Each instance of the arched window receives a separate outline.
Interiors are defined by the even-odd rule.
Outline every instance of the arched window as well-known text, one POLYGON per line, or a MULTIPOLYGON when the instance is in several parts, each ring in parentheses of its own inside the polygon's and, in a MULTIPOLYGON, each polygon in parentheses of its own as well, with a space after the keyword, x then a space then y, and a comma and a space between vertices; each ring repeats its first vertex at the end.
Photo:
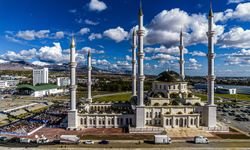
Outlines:
POLYGON ((168 127, 169 123, 168 121, 170 120, 166 119, 166 124, 168 127))
POLYGON ((191 118, 191 125, 193 125, 193 118, 191 118))
POLYGON ((92 125, 92 119, 90 117, 89 123, 90 121, 90 125, 92 125))
POLYGON ((178 119, 176 119, 176 125, 180 124, 178 123, 178 119))

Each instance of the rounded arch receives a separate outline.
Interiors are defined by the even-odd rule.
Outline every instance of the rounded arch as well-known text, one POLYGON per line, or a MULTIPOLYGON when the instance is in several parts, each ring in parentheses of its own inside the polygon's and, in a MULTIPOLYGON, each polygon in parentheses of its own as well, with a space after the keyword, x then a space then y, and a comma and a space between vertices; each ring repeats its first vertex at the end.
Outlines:
POLYGON ((167 103, 163 103, 162 107, 163 106, 167 106, 169 104, 167 103))
POLYGON ((160 105, 157 101, 156 104, 155 102, 153 106, 160 106, 160 105))

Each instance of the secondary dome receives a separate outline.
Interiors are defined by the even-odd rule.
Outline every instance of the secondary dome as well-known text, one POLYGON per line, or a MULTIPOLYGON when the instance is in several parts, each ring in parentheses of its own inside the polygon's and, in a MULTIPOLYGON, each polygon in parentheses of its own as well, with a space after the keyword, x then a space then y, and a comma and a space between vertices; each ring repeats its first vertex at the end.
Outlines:
POLYGON ((167 82, 178 82, 183 81, 181 77, 177 72, 173 71, 165 71, 163 72, 158 75, 156 80, 158 81, 167 82))

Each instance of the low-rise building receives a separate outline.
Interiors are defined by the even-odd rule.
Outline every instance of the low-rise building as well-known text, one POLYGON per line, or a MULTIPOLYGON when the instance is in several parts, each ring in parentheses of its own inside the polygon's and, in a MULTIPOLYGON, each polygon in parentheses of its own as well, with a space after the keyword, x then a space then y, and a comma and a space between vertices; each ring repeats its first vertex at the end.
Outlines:
POLYGON ((64 87, 70 85, 70 78, 68 77, 58 77, 57 80, 57 86, 62 87, 64 87))
POLYGON ((29 95, 35 97, 41 97, 50 95, 55 94, 62 93, 64 92, 63 89, 59 89, 57 85, 51 84, 45 84, 34 86, 27 84, 22 84, 24 85, 19 85, 17 88, 17 93, 20 95, 29 95))

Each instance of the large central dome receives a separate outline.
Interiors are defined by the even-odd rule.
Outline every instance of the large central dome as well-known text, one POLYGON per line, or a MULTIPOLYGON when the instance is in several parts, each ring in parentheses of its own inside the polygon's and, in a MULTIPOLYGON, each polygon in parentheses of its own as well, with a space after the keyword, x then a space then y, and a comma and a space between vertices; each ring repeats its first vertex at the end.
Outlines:
POLYGON ((158 75, 156 80, 158 81, 167 82, 179 82, 183 81, 181 77, 177 72, 173 71, 165 71, 163 72, 158 75))

